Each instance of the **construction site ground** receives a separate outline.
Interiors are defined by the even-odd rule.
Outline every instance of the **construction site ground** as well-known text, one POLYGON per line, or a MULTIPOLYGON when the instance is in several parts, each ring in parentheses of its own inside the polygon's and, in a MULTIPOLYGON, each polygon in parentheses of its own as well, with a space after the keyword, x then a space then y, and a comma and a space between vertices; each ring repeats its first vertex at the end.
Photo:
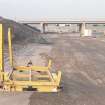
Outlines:
MULTIPOLYGON (((50 43, 46 44, 37 44, 33 42, 35 41, 31 39, 25 42, 17 43, 14 44, 14 50, 15 64, 18 65, 26 65, 29 60, 31 60, 32 61, 34 65, 47 65, 49 59, 52 59, 53 63, 52 68, 54 72, 58 70, 62 70, 62 78, 61 83, 63 87, 63 91, 56 93, 47 93, 27 92, 0 92, 0 105, 105 105, 105 38, 98 38, 86 37, 72 36, 69 34, 44 34, 42 36, 50 43)), ((10 68, 6 65, 8 65, 8 60, 6 56, 5 64, 6 63, 5 68, 10 68)))

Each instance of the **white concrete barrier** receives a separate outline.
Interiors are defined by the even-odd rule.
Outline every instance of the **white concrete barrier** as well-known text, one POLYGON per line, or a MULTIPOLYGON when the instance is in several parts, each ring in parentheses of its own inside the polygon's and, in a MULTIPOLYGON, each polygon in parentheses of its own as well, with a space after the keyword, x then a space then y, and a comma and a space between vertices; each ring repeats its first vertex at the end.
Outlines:
POLYGON ((92 36, 92 30, 86 29, 85 28, 84 33, 82 36, 92 36))

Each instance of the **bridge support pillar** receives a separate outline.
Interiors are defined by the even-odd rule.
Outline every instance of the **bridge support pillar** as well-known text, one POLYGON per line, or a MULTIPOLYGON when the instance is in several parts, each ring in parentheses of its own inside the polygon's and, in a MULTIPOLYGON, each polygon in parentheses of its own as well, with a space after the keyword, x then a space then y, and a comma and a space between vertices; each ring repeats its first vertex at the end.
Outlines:
POLYGON ((45 33, 45 23, 40 23, 41 29, 41 33, 45 33))
POLYGON ((78 25, 76 25, 76 29, 75 30, 77 34, 78 31, 78 25))
POLYGON ((81 23, 79 27, 80 35, 80 36, 84 36, 86 27, 86 25, 87 24, 83 23, 82 24, 81 23))

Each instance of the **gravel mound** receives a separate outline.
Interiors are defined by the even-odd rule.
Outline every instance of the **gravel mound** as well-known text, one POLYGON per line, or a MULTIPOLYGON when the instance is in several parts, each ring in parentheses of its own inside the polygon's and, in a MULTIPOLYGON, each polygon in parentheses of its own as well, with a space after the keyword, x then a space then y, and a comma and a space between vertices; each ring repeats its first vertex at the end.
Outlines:
POLYGON ((0 23, 3 23, 4 27, 4 31, 5 29, 4 33, 5 37, 5 41, 7 41, 7 38, 8 34, 7 36, 8 31, 8 27, 12 27, 13 29, 13 36, 12 37, 14 42, 16 42, 19 41, 17 42, 23 41, 21 42, 27 41, 31 41, 35 43, 42 43, 40 44, 44 43, 43 44, 45 43, 46 45, 47 41, 41 36, 40 32, 41 31, 35 28, 29 27, 29 26, 18 23, 12 20, 7 19, 0 17, 0 23))

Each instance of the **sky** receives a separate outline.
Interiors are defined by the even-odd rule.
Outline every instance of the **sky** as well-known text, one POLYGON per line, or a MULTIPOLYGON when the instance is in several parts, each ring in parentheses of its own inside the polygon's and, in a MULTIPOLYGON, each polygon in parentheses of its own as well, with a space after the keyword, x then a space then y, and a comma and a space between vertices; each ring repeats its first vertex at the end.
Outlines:
POLYGON ((0 0, 0 15, 7 18, 17 20, 33 20, 56 19, 63 18, 61 19, 68 18, 73 18, 77 19, 82 18, 105 18, 105 0, 0 0))

